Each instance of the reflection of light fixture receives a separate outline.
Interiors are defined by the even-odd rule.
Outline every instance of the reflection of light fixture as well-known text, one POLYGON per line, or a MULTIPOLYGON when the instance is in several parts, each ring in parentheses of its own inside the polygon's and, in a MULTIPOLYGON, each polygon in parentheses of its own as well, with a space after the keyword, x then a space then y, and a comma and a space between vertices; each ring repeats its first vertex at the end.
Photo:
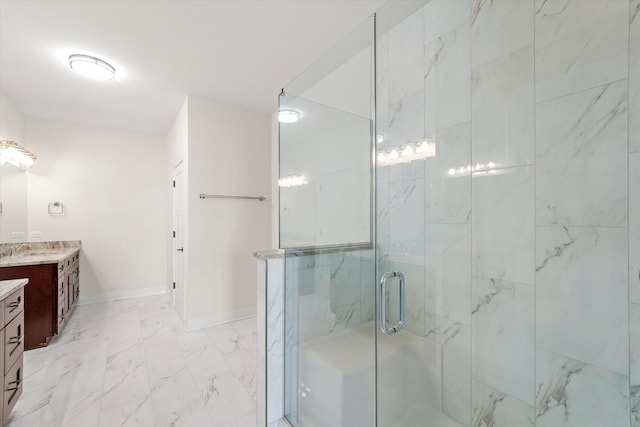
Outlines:
POLYGON ((34 154, 14 141, 6 140, 0 140, 0 164, 4 165, 6 162, 22 169, 27 169, 32 166, 37 158, 34 154))
POLYGON ((384 142, 384 136, 382 134, 378 134, 376 138, 377 143, 381 143, 384 142))
POLYGON ((293 175, 288 175, 283 177, 278 180, 278 185, 281 187, 295 187, 305 185, 309 183, 303 175, 295 174, 291 174, 293 175))
POLYGON ((112 80, 115 76, 115 68, 108 63, 98 58, 92 56, 80 54, 74 54, 69 56, 69 64, 70 68, 87 77, 99 80, 112 80))
POLYGON ((379 166, 393 165, 394 164, 405 163, 436 156, 436 143, 430 140, 422 140, 424 141, 409 143, 400 147, 394 147, 378 154, 377 159, 379 166))
POLYGON ((294 110, 280 110, 278 113, 278 118, 279 122, 284 123, 294 123, 298 121, 300 117, 300 113, 294 110))
POLYGON ((484 164, 478 163, 474 166, 468 165, 455 168, 450 168, 448 171, 448 175, 453 176, 465 176, 472 175, 477 176, 502 173, 505 169, 494 169, 498 166, 492 160, 488 164, 484 164))

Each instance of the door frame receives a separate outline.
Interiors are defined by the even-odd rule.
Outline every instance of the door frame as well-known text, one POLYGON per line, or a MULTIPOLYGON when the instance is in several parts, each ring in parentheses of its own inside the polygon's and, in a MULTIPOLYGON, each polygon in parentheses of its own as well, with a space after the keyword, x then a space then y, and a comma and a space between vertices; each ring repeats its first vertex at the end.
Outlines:
POLYGON ((184 182, 184 176, 185 170, 184 165, 184 161, 180 160, 173 169, 172 214, 173 235, 172 242, 172 258, 173 268, 172 281, 173 285, 172 290, 172 303, 184 323, 186 316, 186 286, 185 255, 182 251, 182 265, 181 290, 183 297, 182 307, 177 307, 176 294, 178 283, 177 267, 178 263, 178 229, 182 230, 182 237, 183 248, 185 245, 185 223, 184 216, 185 212, 186 198, 184 182), (182 227, 178 228, 178 224, 176 219, 177 209, 178 191, 182 191, 182 227))

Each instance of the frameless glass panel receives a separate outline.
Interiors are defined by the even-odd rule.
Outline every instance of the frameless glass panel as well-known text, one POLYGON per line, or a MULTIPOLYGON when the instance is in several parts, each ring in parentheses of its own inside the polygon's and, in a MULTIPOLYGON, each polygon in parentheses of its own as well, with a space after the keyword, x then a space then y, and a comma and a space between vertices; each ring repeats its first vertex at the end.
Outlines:
POLYGON ((297 123, 280 123, 280 245, 287 249, 285 257, 285 414, 290 423, 297 427, 372 427, 375 423, 375 299, 374 260, 371 231, 372 145, 373 18, 366 22, 283 90, 280 100, 280 111, 291 110, 300 115, 297 123))
MULTIPOLYGON (((439 102, 438 94, 468 89, 470 77, 468 61, 457 62, 459 50, 469 43, 468 31, 450 34, 442 27, 433 44, 425 43, 425 35, 435 31, 434 26, 443 27, 446 14, 430 20, 425 11, 434 3, 392 2, 377 12, 376 52, 377 82, 376 122, 378 138, 376 159, 377 241, 377 278, 387 278, 379 287, 380 321, 377 330, 378 363, 377 368, 377 427, 431 427, 469 426, 471 390, 470 259, 470 175, 454 176, 448 174, 449 168, 467 166, 470 161, 469 117, 447 119, 460 109, 463 113, 469 109, 468 93, 463 105, 459 105, 459 99, 452 100, 453 106, 439 102), (466 83, 457 77, 466 72, 466 83), (448 68, 438 68, 445 62, 448 68)), ((459 26, 470 25, 467 17, 455 18, 452 32, 459 26)), ((455 10, 455 0, 440 3, 455 10)))
POLYGON ((374 259, 372 249, 319 253, 287 253, 285 260, 285 415, 292 425, 298 427, 370 427, 374 425, 375 405, 374 294, 374 259))
POLYGON ((371 136, 373 103, 372 84, 372 21, 364 24, 283 90, 279 100, 280 114, 288 113, 296 122, 280 122, 280 248, 323 247, 371 242, 371 136))

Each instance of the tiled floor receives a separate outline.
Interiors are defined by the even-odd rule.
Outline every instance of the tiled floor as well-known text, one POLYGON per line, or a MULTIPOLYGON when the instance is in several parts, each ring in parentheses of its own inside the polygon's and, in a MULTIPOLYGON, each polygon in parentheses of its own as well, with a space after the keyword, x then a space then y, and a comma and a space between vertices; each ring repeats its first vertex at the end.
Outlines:
POLYGON ((92 427, 139 426, 256 427, 255 398, 256 333, 255 318, 249 319, 194 332, 186 332, 168 298, 160 296, 81 306, 77 307, 60 335, 45 348, 24 353, 24 391, 9 420, 9 427, 92 427))

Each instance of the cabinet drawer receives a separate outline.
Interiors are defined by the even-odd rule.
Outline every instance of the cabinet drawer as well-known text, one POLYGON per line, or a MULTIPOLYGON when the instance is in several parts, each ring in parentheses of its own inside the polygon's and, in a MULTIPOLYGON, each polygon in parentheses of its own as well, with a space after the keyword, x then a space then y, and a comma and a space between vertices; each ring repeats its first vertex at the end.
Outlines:
POLYGON ((5 299, 4 304, 4 324, 10 321, 24 309, 24 288, 21 288, 13 293, 5 299))
POLYGON ((5 358, 5 374, 12 367, 15 362, 22 354, 24 350, 24 312, 21 312, 18 316, 11 321, 5 328, 4 340, 5 346, 4 356, 5 358))
POLYGON ((23 385, 23 360, 21 355, 13 366, 8 371, 4 378, 4 387, 3 394, 4 418, 8 417, 11 410, 12 410, 22 393, 23 385))

